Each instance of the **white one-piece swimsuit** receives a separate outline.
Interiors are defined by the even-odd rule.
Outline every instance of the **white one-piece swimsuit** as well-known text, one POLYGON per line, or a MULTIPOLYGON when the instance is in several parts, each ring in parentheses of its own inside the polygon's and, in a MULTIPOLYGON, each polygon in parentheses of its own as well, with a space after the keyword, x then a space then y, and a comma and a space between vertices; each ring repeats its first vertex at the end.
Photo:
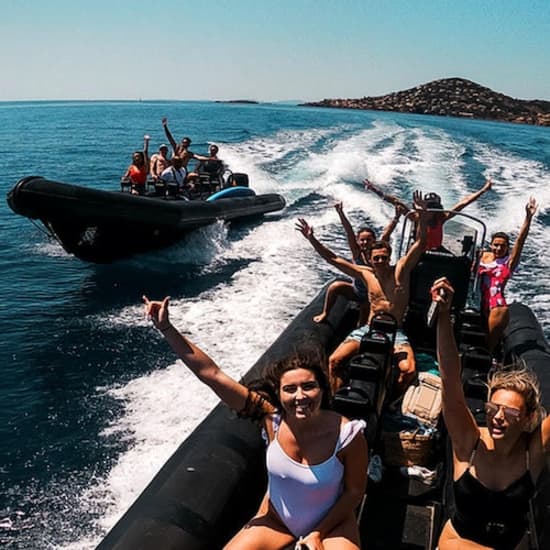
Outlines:
POLYGON ((278 431, 281 419, 279 414, 272 415, 273 423, 274 437, 267 447, 266 460, 268 476, 268 493, 270 501, 276 511, 291 533, 297 537, 308 535, 328 512, 340 496, 343 490, 344 466, 336 455, 354 439, 357 434, 365 429, 366 423, 362 420, 351 420, 341 427, 337 443, 331 456, 324 462, 314 465, 301 464, 289 457, 283 450, 278 441, 278 431))

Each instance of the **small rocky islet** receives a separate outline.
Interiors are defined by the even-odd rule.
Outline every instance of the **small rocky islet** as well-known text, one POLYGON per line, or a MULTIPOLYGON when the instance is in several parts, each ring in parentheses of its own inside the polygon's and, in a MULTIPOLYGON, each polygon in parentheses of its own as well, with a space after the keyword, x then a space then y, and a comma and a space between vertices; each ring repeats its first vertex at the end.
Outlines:
POLYGON ((380 96, 351 99, 325 99, 321 101, 304 103, 303 106, 389 111, 490 120, 545 126, 550 126, 550 101, 516 99, 466 79, 460 78, 447 78, 433 81, 409 89, 380 96))

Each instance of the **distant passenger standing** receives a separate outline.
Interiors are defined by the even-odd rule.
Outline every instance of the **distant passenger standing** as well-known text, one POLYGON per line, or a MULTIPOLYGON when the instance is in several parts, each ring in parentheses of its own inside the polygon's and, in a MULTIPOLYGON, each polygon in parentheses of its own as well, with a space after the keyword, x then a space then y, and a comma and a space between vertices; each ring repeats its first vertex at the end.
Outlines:
POLYGON ((191 159, 199 161, 207 160, 208 157, 204 157, 196 154, 189 150, 192 142, 190 138, 186 136, 182 138, 181 142, 178 144, 175 140, 168 127, 168 121, 167 117, 162 117, 162 123, 166 136, 172 147, 174 156, 178 156, 182 159, 182 163, 187 172, 187 181, 193 185, 198 179, 198 173, 189 170, 188 164, 191 159))
POLYGON ((168 127, 168 120, 165 116, 162 120, 162 124, 167 138, 172 147, 174 156, 178 156, 182 159, 183 165, 186 169, 189 161, 196 158, 196 156, 189 148, 192 142, 190 138, 186 136, 182 138, 181 142, 178 144, 175 140, 168 127))

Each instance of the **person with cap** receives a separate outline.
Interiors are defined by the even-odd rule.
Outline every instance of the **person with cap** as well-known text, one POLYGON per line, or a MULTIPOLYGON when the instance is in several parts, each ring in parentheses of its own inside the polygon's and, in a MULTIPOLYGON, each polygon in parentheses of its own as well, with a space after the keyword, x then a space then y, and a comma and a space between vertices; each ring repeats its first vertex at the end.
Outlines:
POLYGON ((158 153, 152 155, 150 163, 150 175, 154 182, 160 181, 162 172, 171 166, 172 162, 168 157, 168 146, 165 144, 161 144, 158 153))
MULTIPOLYGON (((418 191, 413 192, 413 204, 432 211, 432 216, 427 221, 427 233, 426 250, 432 250, 442 247, 443 235, 443 225, 457 213, 475 201, 492 188, 492 180, 488 177, 483 187, 479 190, 465 197, 449 209, 445 210, 442 204, 440 195, 433 193, 428 193, 424 195, 418 191), (441 212, 433 212, 435 210, 441 210, 441 212)), ((369 180, 365 178, 364 183, 366 189, 373 192, 385 201, 391 204, 405 208, 407 212, 413 209, 398 198, 393 195, 386 194, 369 180)))
POLYGON ((172 160, 172 165, 166 168, 161 174, 160 179, 166 186, 166 196, 171 196, 176 197, 177 195, 188 191, 188 185, 186 182, 187 171, 183 165, 181 157, 174 156, 172 160))

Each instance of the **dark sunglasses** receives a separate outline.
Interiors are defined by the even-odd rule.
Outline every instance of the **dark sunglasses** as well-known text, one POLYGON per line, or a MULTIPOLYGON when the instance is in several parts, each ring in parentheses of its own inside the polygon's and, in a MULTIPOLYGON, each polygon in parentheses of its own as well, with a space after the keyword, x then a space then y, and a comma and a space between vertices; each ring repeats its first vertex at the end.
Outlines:
POLYGON ((495 416, 502 408, 505 418, 509 421, 518 421, 521 415, 521 411, 519 409, 502 405, 500 405, 490 402, 485 402, 485 411, 488 416, 495 416))
POLYGON ((377 263, 379 263, 387 261, 389 257, 388 255, 378 255, 372 257, 372 262, 377 263))

